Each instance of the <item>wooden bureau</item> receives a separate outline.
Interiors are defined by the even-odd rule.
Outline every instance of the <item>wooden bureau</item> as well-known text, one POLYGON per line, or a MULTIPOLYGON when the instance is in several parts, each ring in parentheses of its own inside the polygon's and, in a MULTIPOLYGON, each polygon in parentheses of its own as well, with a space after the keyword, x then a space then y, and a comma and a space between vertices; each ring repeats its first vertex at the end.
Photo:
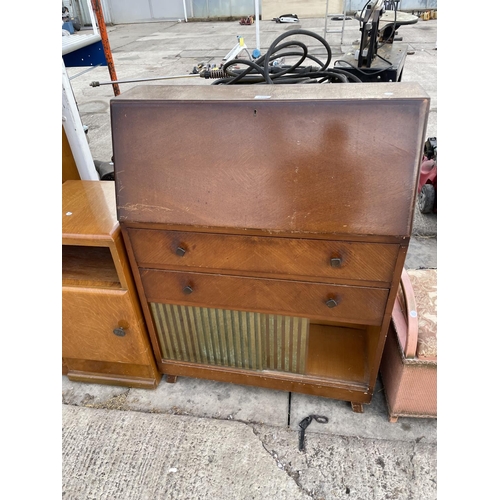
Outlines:
POLYGON ((158 371, 135 287, 116 214, 114 181, 91 181, 69 180, 62 184, 62 343, 63 371, 70 380, 155 389, 162 375, 158 371))
POLYGON ((371 401, 392 309, 411 233, 419 168, 430 100, 417 84, 360 84, 321 85, 161 86, 139 86, 111 100, 111 116, 118 216, 159 369, 173 381, 176 376, 189 376, 318 395, 350 401, 355 412, 371 401))

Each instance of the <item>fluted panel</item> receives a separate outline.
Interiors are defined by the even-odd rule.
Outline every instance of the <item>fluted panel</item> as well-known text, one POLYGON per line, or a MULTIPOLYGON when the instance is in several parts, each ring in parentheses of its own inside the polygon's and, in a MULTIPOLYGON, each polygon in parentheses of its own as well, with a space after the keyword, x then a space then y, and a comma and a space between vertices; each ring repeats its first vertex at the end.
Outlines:
POLYGON ((218 309, 155 303, 151 302, 150 307, 157 331, 163 359, 173 360, 254 370, 274 370, 301 374, 305 373, 309 327, 309 320, 305 318, 218 309))

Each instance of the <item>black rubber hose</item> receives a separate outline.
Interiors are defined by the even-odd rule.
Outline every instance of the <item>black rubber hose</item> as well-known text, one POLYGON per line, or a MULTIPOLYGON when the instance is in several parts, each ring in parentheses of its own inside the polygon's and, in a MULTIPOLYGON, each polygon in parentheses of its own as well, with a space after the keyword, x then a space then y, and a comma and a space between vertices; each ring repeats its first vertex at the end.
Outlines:
MULTIPOLYGON (((275 53, 269 57, 269 62, 280 57, 301 56, 298 62, 291 66, 279 67, 267 66, 268 70, 268 75, 264 73, 264 77, 267 83, 273 83, 283 75, 292 72, 302 64, 305 59, 310 59, 318 64, 323 65, 321 61, 315 57, 308 54, 308 48, 304 43, 296 41, 290 41, 275 47, 274 51, 275 53), (283 54, 276 54, 280 51, 289 46, 298 46, 302 48, 302 52, 291 52, 289 51, 283 54)), ((230 83, 241 82, 242 79, 251 74, 251 68, 247 68, 241 73, 230 69, 232 66, 240 63, 256 68, 250 64, 249 65, 247 60, 232 60, 223 65, 223 70, 229 75, 235 76, 235 80, 230 83)), ((265 56, 262 56, 253 63, 259 65, 264 62, 265 56)), ((260 70, 257 71, 262 74, 260 70)))
POLYGON ((343 63, 354 69, 357 72, 366 76, 374 76, 378 74, 382 73, 387 70, 387 68, 392 66, 391 64, 387 67, 374 72, 366 72, 355 66, 349 62, 344 60, 337 60, 334 65, 334 72, 340 69, 342 69, 335 65, 338 63, 343 63))
POLYGON ((225 63, 222 69, 223 76, 212 84, 217 85, 246 84, 281 84, 304 83, 336 83, 363 82, 360 78, 350 72, 336 66, 337 62, 346 62, 337 60, 333 67, 329 68, 332 57, 332 51, 326 40, 315 33, 307 30, 297 29, 282 34, 274 40, 266 54, 253 61, 242 59, 234 59, 225 63), (324 62, 310 54, 307 46, 304 42, 296 40, 282 41, 294 35, 300 35, 312 37, 321 42, 327 53, 327 58, 324 62), (299 59, 294 65, 280 66, 272 66, 271 62, 281 57, 288 57, 297 55, 299 59), (307 58, 319 65, 319 67, 301 66, 307 58), (248 66, 244 69, 233 68, 237 65, 248 66), (301 49, 284 51, 291 46, 301 49))
POLYGON ((362 83, 362 80, 357 76, 349 72, 336 67, 333 69, 328 70, 338 74, 342 74, 346 76, 349 81, 358 83, 362 83))
MULTIPOLYGON (((230 67, 236 64, 244 64, 250 67, 235 77, 234 81, 232 83, 239 81, 247 75, 250 74, 251 68, 255 69, 259 73, 263 74, 265 80, 269 83, 273 83, 268 71, 266 76, 265 67, 259 66, 263 61, 265 56, 262 56, 254 62, 246 60, 232 60, 226 63, 223 67, 224 70, 230 74, 230 67)), ((306 45, 300 42, 292 43, 283 44, 278 50, 291 45, 300 45, 303 49, 303 53, 294 53, 294 55, 300 55, 302 56, 298 63, 273 76, 273 78, 278 78, 282 75, 297 67, 306 59, 308 49, 306 45)), ((273 60, 281 56, 276 55, 273 60)))
POLYGON ((231 81, 224 78, 218 80, 213 84, 226 84, 243 83, 244 79, 254 71, 263 75, 267 83, 272 83, 283 75, 299 67, 306 58, 309 58, 321 66, 321 69, 327 67, 331 59, 331 50, 326 41, 314 33, 306 30, 293 30, 278 37, 273 43, 269 51, 264 55, 255 61, 241 60, 233 60, 226 63, 223 68, 225 72, 231 75, 231 67, 239 63, 250 66, 242 72, 237 73, 231 81), (297 41, 286 42, 280 45, 279 42, 283 39, 296 34, 302 34, 307 36, 311 36, 321 41, 326 48, 328 55, 328 59, 325 64, 313 56, 308 55, 308 48, 304 43, 297 41), (295 64, 276 74, 271 76, 270 61, 282 56, 300 55, 301 59, 295 64), (302 52, 287 52, 284 54, 276 54, 280 51, 289 46, 297 46, 302 48, 302 52))
POLYGON ((247 60, 232 60, 225 64, 223 68, 225 72, 231 65, 238 64, 242 64, 250 67, 246 70, 245 70, 238 75, 234 77, 231 83, 236 83, 249 73, 252 68, 259 73, 266 79, 265 70, 255 62, 247 60))
POLYGON ((320 69, 322 70, 326 69, 329 65, 331 61, 332 53, 330 47, 324 38, 311 31, 299 29, 295 29, 297 30, 292 30, 286 33, 284 33, 274 40, 269 49, 265 55, 264 62, 264 66, 265 72, 269 66, 270 57, 275 51, 278 44, 284 39, 294 35, 302 35, 309 36, 316 39, 321 42, 327 51, 327 60, 320 69))

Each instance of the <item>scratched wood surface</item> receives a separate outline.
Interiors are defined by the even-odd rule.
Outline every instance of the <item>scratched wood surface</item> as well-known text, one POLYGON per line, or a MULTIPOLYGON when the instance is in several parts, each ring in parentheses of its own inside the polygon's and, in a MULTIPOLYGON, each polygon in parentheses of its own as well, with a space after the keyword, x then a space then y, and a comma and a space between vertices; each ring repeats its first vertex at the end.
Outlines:
POLYGON ((118 217, 121 222, 171 223, 221 227, 346 234, 410 235, 419 167, 429 101, 424 92, 416 93, 413 84, 409 86, 411 98, 401 98, 402 88, 397 96, 393 85, 379 83, 379 97, 374 97, 372 87, 357 86, 358 96, 345 97, 341 84, 325 86, 319 100, 317 86, 301 85, 301 99, 285 100, 291 90, 273 89, 269 99, 242 99, 243 89, 225 88, 225 100, 199 100, 198 95, 222 92, 194 86, 182 90, 182 98, 171 98, 169 85, 151 92, 146 85, 127 99, 126 93, 111 101, 112 130, 114 149, 118 217))
MULTIPOLYGON (((381 84, 254 86, 137 86, 110 101, 115 167, 117 210, 160 372, 170 375, 192 376, 344 399, 359 404, 370 403, 411 230, 420 162, 430 99, 417 84, 381 84), (193 358, 165 359, 166 327, 178 313, 195 308, 304 318, 309 321, 308 354, 304 373, 279 372, 251 367, 210 364, 193 358)), ((176 333, 186 342, 191 338, 180 319, 176 333)), ((248 352, 249 359, 260 360, 259 349, 248 352)))

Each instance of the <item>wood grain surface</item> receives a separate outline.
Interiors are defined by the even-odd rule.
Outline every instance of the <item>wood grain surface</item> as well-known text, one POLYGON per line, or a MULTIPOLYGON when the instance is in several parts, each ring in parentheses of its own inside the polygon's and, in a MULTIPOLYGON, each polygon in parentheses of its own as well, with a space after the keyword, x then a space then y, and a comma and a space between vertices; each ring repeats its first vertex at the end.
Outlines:
MULTIPOLYGON (((344 399, 357 408, 371 400, 411 231, 423 142, 429 107, 429 97, 418 84, 360 84, 269 86, 138 86, 111 100, 111 115, 115 165, 117 212, 160 372, 172 377, 191 376, 344 399), (209 316, 214 309, 253 314, 280 315, 308 319, 309 329, 306 366, 303 374, 266 370, 257 343, 252 351, 253 336, 248 337, 247 352, 237 367, 227 355, 222 366, 194 355, 178 357, 178 349, 167 349, 166 342, 194 343, 194 335, 180 315, 191 308, 202 308, 209 316)), ((209 330, 213 342, 222 342, 221 329, 209 330)))
POLYGON ((136 316, 126 291, 117 291, 93 289, 64 288, 62 296, 63 316, 63 357, 124 363, 147 364, 151 361, 148 356, 148 347, 141 335, 141 330, 144 326, 141 319, 136 316), (121 337, 114 335, 113 330, 121 327, 125 330, 125 336, 121 337))
MULTIPOLYGON (((273 89, 269 99, 241 99, 242 89, 226 88, 225 100, 200 100, 196 95, 219 94, 220 90, 198 90, 198 86, 182 89, 184 100, 169 97, 170 87, 163 87, 163 98, 147 99, 141 99, 137 92, 128 101, 125 94, 111 102, 118 217, 120 221, 189 224, 206 226, 344 234, 410 235, 428 101, 423 92, 415 97, 403 99, 389 96, 364 98, 364 86, 358 87, 359 96, 344 98, 340 84, 325 86, 320 99, 315 85, 302 85, 301 99, 287 100, 289 89, 273 89)), ((396 93, 393 85, 380 83, 379 92, 392 95, 396 93)))
POLYGON ((96 245, 105 246, 107 241, 111 241, 119 232, 119 227, 116 210, 115 185, 114 181, 95 181, 69 180, 62 185, 62 244, 96 245))
POLYGON ((170 303, 206 307, 217 307, 229 309, 302 316, 314 319, 379 325, 382 320, 388 293, 388 289, 349 286, 270 279, 261 279, 231 276, 144 269, 140 274, 148 302, 170 303), (331 308, 325 303, 331 298, 339 304, 331 308), (191 287, 192 293, 185 294, 186 287, 191 287))
POLYGON ((392 279, 392 273, 399 249, 399 245, 361 243, 341 241, 326 241, 301 238, 287 238, 221 235, 191 232, 140 230, 130 229, 128 233, 131 241, 135 257, 140 267, 160 267, 201 271, 205 270, 236 271, 240 274, 249 273, 262 273, 286 276, 303 276, 324 278, 331 281, 340 278, 355 280, 380 281, 388 284, 392 279), (339 259, 334 261, 332 266, 331 259, 339 259))

